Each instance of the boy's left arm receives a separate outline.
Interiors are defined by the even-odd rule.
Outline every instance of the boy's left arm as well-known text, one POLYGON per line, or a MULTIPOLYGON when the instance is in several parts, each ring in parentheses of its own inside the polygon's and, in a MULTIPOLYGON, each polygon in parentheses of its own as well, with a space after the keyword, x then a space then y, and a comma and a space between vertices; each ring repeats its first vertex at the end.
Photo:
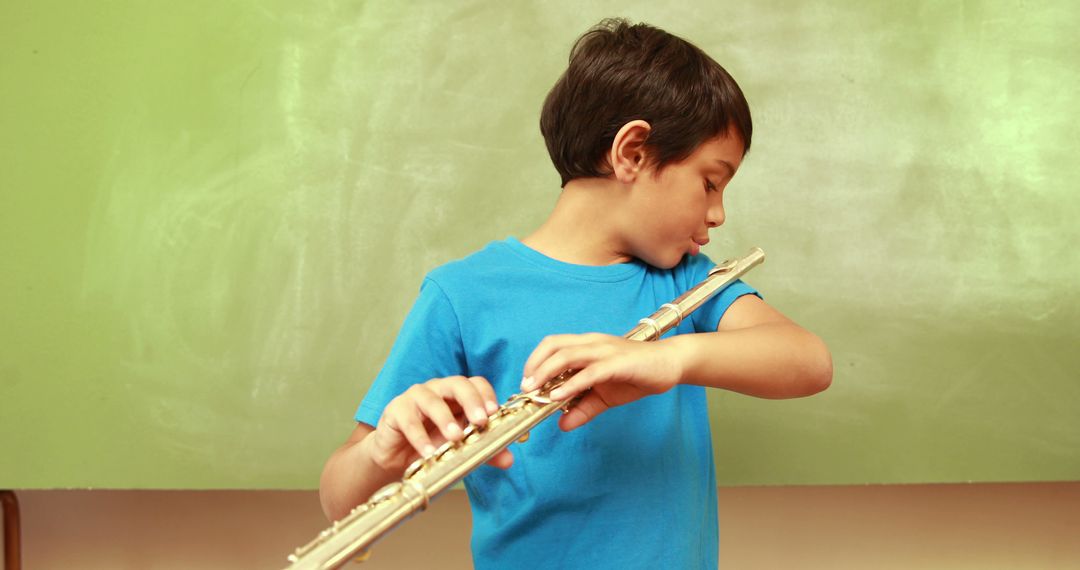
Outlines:
POLYGON ((679 382, 721 388, 761 398, 779 399, 809 396, 829 388, 833 373, 831 355, 825 343, 817 336, 803 328, 753 294, 740 297, 728 308, 720 322, 716 333, 682 335, 670 338, 681 352, 682 372, 679 382))
POLYGON ((721 388, 757 397, 775 399, 809 396, 825 389, 831 384, 832 362, 828 348, 820 338, 801 327, 754 295, 743 295, 725 311, 716 332, 677 335, 654 342, 638 342, 604 334, 557 335, 546 338, 534 351, 526 363, 522 389, 531 390, 568 369, 580 371, 550 395, 558 400, 589 390, 559 422, 563 430, 577 428, 609 408, 628 403, 648 395, 662 393, 680 383, 721 388))

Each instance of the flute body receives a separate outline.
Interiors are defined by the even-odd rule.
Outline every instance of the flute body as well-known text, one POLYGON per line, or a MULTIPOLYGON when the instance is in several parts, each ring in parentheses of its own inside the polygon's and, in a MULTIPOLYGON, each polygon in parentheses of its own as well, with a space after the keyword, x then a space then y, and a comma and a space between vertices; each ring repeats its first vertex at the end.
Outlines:
MULTIPOLYGON (((378 539, 415 513, 426 508, 431 500, 515 441, 524 442, 532 428, 560 409, 568 409, 577 399, 553 400, 547 395, 577 371, 567 371, 535 390, 511 396, 489 419, 485 427, 466 426, 461 442, 446 441, 431 457, 418 459, 407 468, 402 479, 379 489, 365 502, 323 531, 311 542, 297 549, 288 559, 292 570, 337 568, 354 558, 364 560, 370 553, 369 547, 378 539)), ((673 301, 664 305, 623 336, 629 340, 644 341, 657 340, 705 302, 764 260, 764 251, 755 247, 744 257, 726 261, 713 268, 707 278, 673 301)))

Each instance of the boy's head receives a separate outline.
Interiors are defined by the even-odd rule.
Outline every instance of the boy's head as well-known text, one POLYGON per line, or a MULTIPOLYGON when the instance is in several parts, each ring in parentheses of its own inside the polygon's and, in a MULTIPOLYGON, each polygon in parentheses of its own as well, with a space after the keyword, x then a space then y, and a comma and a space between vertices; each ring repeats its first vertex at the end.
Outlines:
POLYGON ((633 24, 623 19, 605 19, 580 37, 571 50, 568 68, 546 97, 541 114, 540 125, 549 153, 565 187, 566 183, 576 178, 605 177, 613 172, 606 158, 615 136, 625 124, 636 119, 645 120, 652 127, 646 142, 650 166, 660 173, 666 165, 685 159, 705 141, 733 132, 741 136, 744 154, 750 148, 752 125, 749 107, 738 85, 720 65, 694 45, 662 30, 645 24, 633 24))

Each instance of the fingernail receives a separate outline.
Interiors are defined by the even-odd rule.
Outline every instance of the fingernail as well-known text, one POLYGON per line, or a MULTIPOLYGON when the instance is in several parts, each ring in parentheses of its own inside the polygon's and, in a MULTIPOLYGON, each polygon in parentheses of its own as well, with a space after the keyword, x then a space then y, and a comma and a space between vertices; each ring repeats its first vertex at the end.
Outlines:
POLYGON ((481 422, 486 422, 488 414, 481 407, 477 407, 473 409, 474 423, 481 422))
POLYGON ((494 414, 498 411, 499 407, 495 402, 488 401, 486 404, 486 408, 488 415, 494 414))
POLYGON ((422 454, 425 459, 431 458, 434 454, 436 450, 434 446, 429 444, 424 447, 422 454))
POLYGON ((550 398, 556 400, 562 399, 564 396, 564 391, 560 388, 552 391, 549 395, 550 398))
POLYGON ((527 377, 524 377, 522 381, 521 388, 526 391, 532 390, 535 383, 535 379, 531 376, 527 377))
POLYGON ((447 431, 451 434, 456 437, 462 435, 461 429, 455 422, 451 422, 447 424, 447 431))

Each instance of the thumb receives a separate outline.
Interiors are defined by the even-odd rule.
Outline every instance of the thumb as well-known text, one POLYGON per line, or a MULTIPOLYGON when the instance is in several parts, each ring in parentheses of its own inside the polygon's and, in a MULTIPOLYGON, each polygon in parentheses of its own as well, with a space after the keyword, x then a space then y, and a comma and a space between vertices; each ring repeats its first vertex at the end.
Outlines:
POLYGON ((595 390, 590 390, 572 407, 559 420, 559 427, 564 431, 570 431, 579 427, 587 423, 606 410, 610 409, 610 406, 599 396, 595 390))
POLYGON ((513 463, 514 458, 509 449, 503 449, 488 461, 487 464, 496 467, 503 469, 508 469, 513 463))

